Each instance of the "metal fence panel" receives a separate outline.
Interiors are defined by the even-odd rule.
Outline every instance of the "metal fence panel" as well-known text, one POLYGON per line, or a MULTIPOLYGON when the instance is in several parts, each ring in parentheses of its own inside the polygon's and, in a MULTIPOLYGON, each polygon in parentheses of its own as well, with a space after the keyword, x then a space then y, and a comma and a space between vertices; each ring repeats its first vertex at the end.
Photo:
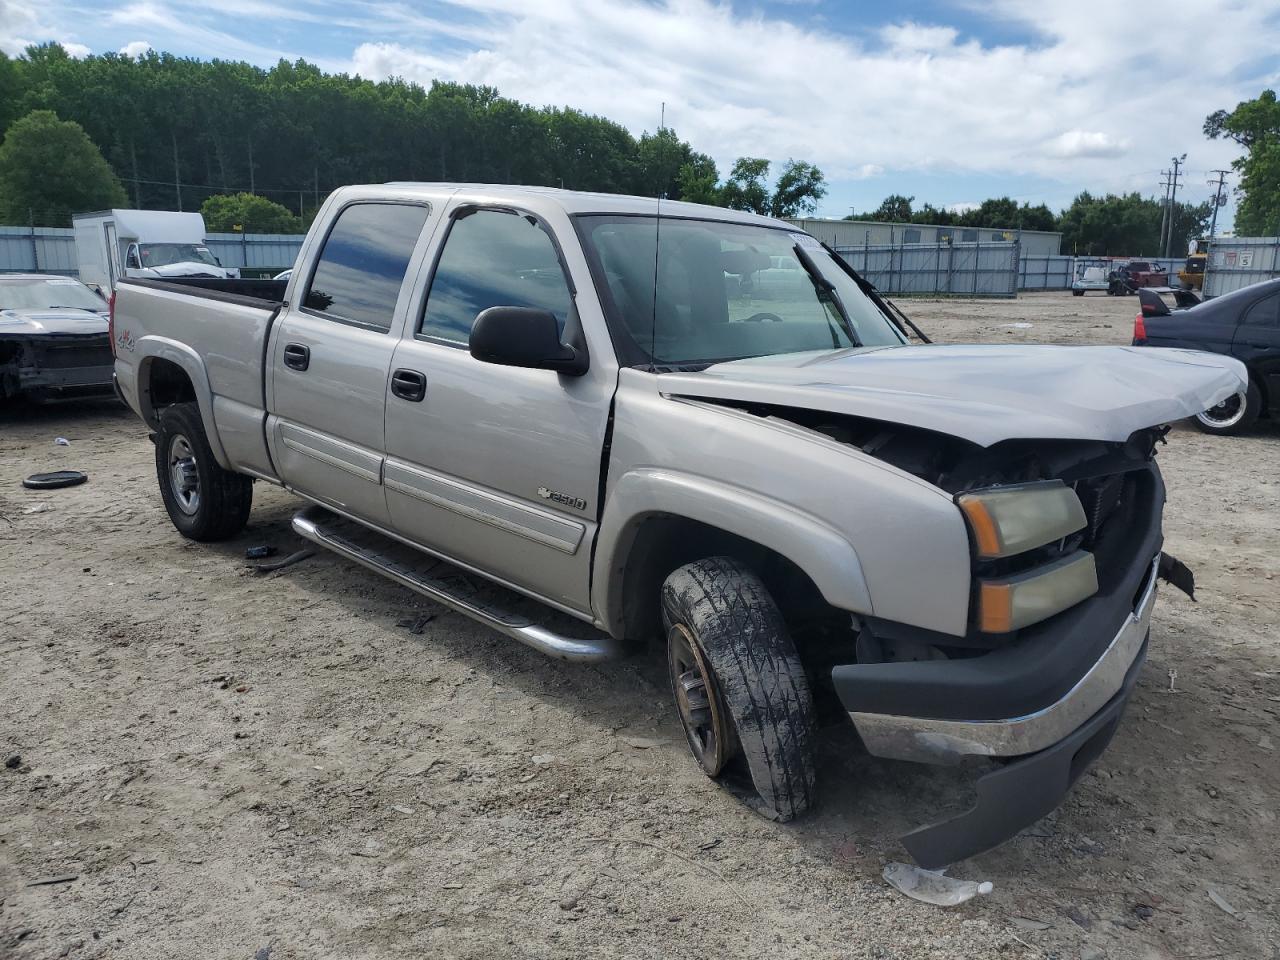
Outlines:
MULTIPOLYGON (((1090 257, 1028 255, 1021 258, 1019 273, 1019 290, 1065 290, 1070 288, 1079 261, 1095 261, 1102 258, 1090 257)), ((1170 275, 1170 285, 1177 285, 1176 273, 1185 266, 1185 259, 1171 258, 1147 258, 1148 262, 1163 266, 1170 275)))
POLYGON ((1253 284, 1280 276, 1280 237, 1260 238, 1216 238, 1210 242, 1204 284, 1205 298, 1223 295, 1253 284))
POLYGON ((970 297, 1015 297, 1017 293, 1019 246, 1016 242, 980 243, 870 245, 836 248, 837 253, 851 266, 883 293, 895 295, 906 294, 937 294, 970 297))
MULTIPOLYGON (((0 272, 54 273, 74 276, 78 274, 78 268, 73 229, 65 228, 0 226, 0 272)), ((292 267, 301 248, 304 235, 258 235, 233 233, 229 234, 211 234, 207 239, 209 248, 225 266, 272 273, 292 267)))

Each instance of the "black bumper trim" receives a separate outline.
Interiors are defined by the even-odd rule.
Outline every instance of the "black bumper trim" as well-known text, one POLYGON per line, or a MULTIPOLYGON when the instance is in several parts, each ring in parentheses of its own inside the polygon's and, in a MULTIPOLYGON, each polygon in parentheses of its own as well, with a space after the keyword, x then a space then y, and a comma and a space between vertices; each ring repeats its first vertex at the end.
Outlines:
POLYGON ((1102 709, 1063 740, 1039 752, 1009 761, 976 782, 977 802, 969 811, 914 830, 900 840, 918 864, 927 869, 938 869, 997 846, 1054 810, 1086 769, 1105 750, 1114 735, 1145 660, 1149 635, 1126 675, 1122 688, 1102 709))

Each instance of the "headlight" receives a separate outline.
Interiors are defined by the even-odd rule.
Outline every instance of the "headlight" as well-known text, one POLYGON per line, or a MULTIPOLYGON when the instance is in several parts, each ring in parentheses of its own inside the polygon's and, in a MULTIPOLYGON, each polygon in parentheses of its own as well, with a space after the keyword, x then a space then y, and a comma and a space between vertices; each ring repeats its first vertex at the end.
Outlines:
POLYGON ((961 494, 955 500, 966 516, 973 536, 978 558, 983 560, 1009 557, 1060 539, 1086 526, 1087 519, 1077 493, 1058 479, 1010 486, 961 494))
POLYGON ((1094 556, 1086 551, 1077 551, 1054 562, 1005 578, 979 580, 977 598, 977 627, 985 633, 1007 633, 1046 619, 1097 593, 1098 585, 1094 556))

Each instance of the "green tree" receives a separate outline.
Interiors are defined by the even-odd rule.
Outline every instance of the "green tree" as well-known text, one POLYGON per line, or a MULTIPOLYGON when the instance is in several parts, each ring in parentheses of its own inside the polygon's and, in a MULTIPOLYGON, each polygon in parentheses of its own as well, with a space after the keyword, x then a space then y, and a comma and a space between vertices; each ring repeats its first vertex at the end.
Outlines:
POLYGON ((719 175, 715 163, 708 157, 700 155, 682 165, 677 180, 679 198, 684 201, 712 205, 723 205, 720 189, 718 185, 719 175))
POLYGON ((723 205, 730 208, 765 215, 769 213, 771 197, 765 182, 771 162, 760 158, 743 157, 737 160, 720 192, 723 205))
MULTIPOLYGON (((1157 257, 1163 254, 1160 244, 1161 223, 1164 209, 1162 200, 1142 197, 1136 193, 1118 196, 1111 194, 1100 197, 1085 192, 1078 195, 1059 220, 1059 228, 1063 233, 1063 253, 1082 255, 1128 255, 1157 257)), ((1193 205, 1177 202, 1174 206, 1171 248, 1178 256, 1186 250, 1188 240, 1203 233, 1211 210, 1208 203, 1193 205)))
POLYGON ((1241 178, 1237 191, 1239 198, 1235 219, 1235 234, 1245 236, 1272 235, 1280 233, 1280 104, 1274 91, 1267 89, 1256 99, 1239 103, 1233 111, 1218 110, 1208 116, 1204 124, 1204 133, 1211 139, 1224 138, 1232 140, 1245 149, 1245 155, 1235 160, 1232 165, 1241 178))
POLYGON ((77 122, 60 120, 52 111, 36 110, 10 125, 0 148, 0 222, 21 223, 32 217, 39 224, 49 226, 70 226, 72 214, 123 205, 127 202, 125 192, 101 153, 77 122))
POLYGON ((875 211, 859 214, 851 214, 845 218, 850 220, 871 221, 904 223, 913 222, 913 208, 914 196, 907 196, 896 194, 890 194, 875 211))
POLYGON ((810 163, 789 159, 778 178, 770 202, 770 214, 775 217, 785 218, 796 217, 802 214, 812 214, 816 209, 817 203, 826 193, 825 177, 819 168, 810 163))
POLYGON ((201 205, 201 213, 210 232, 242 231, 246 233, 267 233, 284 234, 301 232, 301 220, 286 207, 263 197, 247 193, 212 196, 201 205))

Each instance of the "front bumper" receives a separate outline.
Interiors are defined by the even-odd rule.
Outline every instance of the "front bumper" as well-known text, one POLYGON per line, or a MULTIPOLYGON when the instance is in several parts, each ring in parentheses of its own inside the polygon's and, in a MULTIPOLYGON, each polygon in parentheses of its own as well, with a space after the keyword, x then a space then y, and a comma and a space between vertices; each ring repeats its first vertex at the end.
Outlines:
POLYGON ((1145 645, 1156 594, 1158 556, 1150 565, 1141 598, 1099 658, 1067 692, 1049 705, 1023 715, 1000 719, 969 720, 929 718, 855 711, 849 713, 869 752, 876 756, 921 762, 949 764, 958 762, 965 756, 1015 757, 1043 750, 1058 743, 1077 730, 1116 696, 1145 645))

